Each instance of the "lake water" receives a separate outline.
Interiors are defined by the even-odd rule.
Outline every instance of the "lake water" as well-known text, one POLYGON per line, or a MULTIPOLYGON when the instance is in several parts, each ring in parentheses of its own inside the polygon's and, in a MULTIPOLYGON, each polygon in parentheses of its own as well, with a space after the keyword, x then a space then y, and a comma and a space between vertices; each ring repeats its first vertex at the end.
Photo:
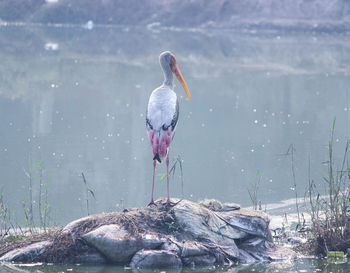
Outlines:
MULTIPOLYGON (((311 157, 311 175, 316 183, 322 183, 322 177, 326 174, 327 146, 331 124, 336 116, 335 147, 335 158, 340 161, 346 140, 350 137, 350 42, 348 33, 290 33, 247 30, 235 31, 207 31, 203 30, 113 27, 97 26, 90 30, 77 26, 10 25, 0 27, 0 182, 5 202, 9 206, 13 221, 24 224, 23 202, 29 207, 29 172, 32 176, 34 213, 38 217, 39 181, 43 184, 41 201, 48 205, 49 223, 62 225, 87 214, 86 191, 81 175, 82 171, 95 197, 89 196, 89 213, 118 210, 124 207, 143 206, 149 202, 152 182, 152 155, 145 128, 145 111, 151 91, 162 83, 163 78, 158 62, 158 54, 166 49, 174 52, 192 96, 191 101, 186 100, 184 91, 178 83, 175 89, 180 98, 180 117, 175 137, 170 150, 171 165, 179 155, 183 161, 183 184, 181 179, 179 165, 171 182, 171 195, 197 201, 204 198, 215 198, 225 202, 235 202, 245 206, 251 205, 247 189, 261 176, 258 198, 264 204, 290 199, 294 196, 290 156, 285 156, 289 146, 293 143, 297 191, 302 197, 306 189, 308 153, 311 157)), ((165 165, 157 166, 155 197, 166 196, 165 165)))
POLYGON ((254 272, 258 273, 277 272, 283 273, 314 272, 331 272, 344 273, 349 272, 349 263, 334 264, 328 263, 324 260, 308 259, 303 259, 296 263, 263 263, 252 265, 244 265, 227 268, 220 267, 200 268, 197 270, 190 269, 178 270, 148 270, 144 269, 132 270, 127 268, 112 266, 107 266, 103 267, 99 266, 73 266, 35 265, 36 264, 18 266, 14 265, 0 267, 0 272, 68 272, 88 272, 93 273, 102 272, 106 273, 110 272, 125 273, 141 273, 145 272, 149 273, 153 272, 188 273, 194 272, 213 273, 223 272, 230 273, 246 273, 254 272))

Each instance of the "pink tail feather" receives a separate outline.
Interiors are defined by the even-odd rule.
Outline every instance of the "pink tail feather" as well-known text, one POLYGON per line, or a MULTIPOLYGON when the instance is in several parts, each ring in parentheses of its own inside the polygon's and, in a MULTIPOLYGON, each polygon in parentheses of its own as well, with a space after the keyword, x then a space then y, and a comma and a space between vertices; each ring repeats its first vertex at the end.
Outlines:
POLYGON ((157 131, 150 130, 148 133, 149 139, 152 147, 153 155, 154 156, 153 160, 157 160, 160 164, 163 158, 167 155, 167 151, 170 144, 172 140, 172 133, 170 130, 166 131, 162 131, 160 132, 160 136, 155 132, 157 131))

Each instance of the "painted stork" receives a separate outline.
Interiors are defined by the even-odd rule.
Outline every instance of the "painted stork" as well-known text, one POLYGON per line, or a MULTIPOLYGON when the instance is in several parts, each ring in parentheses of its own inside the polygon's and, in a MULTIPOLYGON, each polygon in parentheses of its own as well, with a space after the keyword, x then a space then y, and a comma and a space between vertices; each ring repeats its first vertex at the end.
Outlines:
POLYGON ((152 147, 153 155, 153 178, 151 198, 149 205, 154 204, 153 194, 154 192, 154 187, 155 173, 157 162, 161 163, 166 156, 167 178, 167 200, 166 204, 170 206, 169 179, 169 147, 173 137, 177 123, 179 114, 179 104, 176 94, 173 90, 174 86, 173 75, 174 74, 182 85, 187 95, 188 99, 190 99, 190 94, 186 84, 183 78, 180 70, 176 62, 175 56, 170 51, 166 51, 160 54, 159 59, 160 65, 163 71, 164 76, 164 80, 163 84, 152 92, 150 96, 146 114, 146 125, 149 139, 152 147))

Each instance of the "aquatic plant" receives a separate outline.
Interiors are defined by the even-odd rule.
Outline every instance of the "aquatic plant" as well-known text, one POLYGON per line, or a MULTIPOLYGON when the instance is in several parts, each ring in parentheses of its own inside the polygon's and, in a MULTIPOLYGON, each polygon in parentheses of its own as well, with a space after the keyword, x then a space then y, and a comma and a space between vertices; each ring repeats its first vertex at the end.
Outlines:
POLYGON ((29 165, 28 170, 24 169, 23 170, 25 174, 28 178, 28 196, 24 198, 22 202, 22 206, 25 220, 25 225, 29 230, 30 234, 34 232, 36 228, 45 230, 51 224, 51 220, 50 216, 51 212, 51 207, 48 201, 48 193, 50 178, 44 175, 45 172, 42 161, 34 161, 32 164, 30 161, 29 165), (37 201, 34 201, 34 192, 38 193, 37 194, 37 201), (36 208, 38 212, 36 216, 36 214, 34 210, 36 208), (35 222, 38 221, 38 224, 35 222), (36 207, 34 206, 36 203, 36 207))
POLYGON ((82 171, 81 176, 83 180, 85 191, 85 197, 87 213, 88 217, 90 215, 89 204, 89 193, 96 201, 95 195, 92 189, 88 187, 86 179, 84 174, 82 171))
POLYGON ((252 183, 250 190, 248 187, 247 189, 250 199, 252 203, 253 207, 254 210, 258 210, 258 204, 260 204, 259 206, 259 210, 261 210, 261 202, 258 198, 258 192, 261 181, 262 176, 261 171, 257 170, 255 179, 253 185, 252 183))
POLYGON ((294 192, 295 204, 296 209, 297 213, 298 221, 297 227, 301 228, 301 217, 299 203, 299 199, 298 195, 296 179, 295 166, 295 159, 294 152, 297 150, 294 148, 294 144, 290 144, 286 152, 286 153, 280 155, 286 157, 290 157, 291 170, 292 178, 292 185, 290 189, 294 192))
POLYGON ((18 231, 20 235, 23 235, 24 233, 22 229, 18 223, 12 219, 10 209, 5 199, 4 194, 3 188, 1 186, 0 191, 0 242, 4 241, 6 242, 8 241, 8 237, 12 235, 14 236, 18 235, 18 231))
POLYGON ((330 136, 328 142, 328 157, 326 162, 327 166, 327 174, 323 179, 322 185, 326 187, 326 195, 322 195, 317 187, 316 183, 310 178, 310 153, 308 156, 309 165, 308 172, 308 183, 307 196, 310 207, 309 212, 311 216, 313 241, 312 242, 314 250, 317 254, 325 255, 330 251, 346 251, 350 246, 350 221, 349 217, 350 207, 350 177, 349 152, 350 140, 346 140, 343 157, 341 162, 336 164, 333 153, 334 137, 336 118, 334 118, 330 132, 330 136))
POLYGON ((183 161, 180 156, 181 155, 178 155, 173 165, 170 169, 169 174, 172 174, 172 178, 174 179, 176 168, 177 165, 179 165, 180 170, 181 188, 181 196, 183 199, 184 195, 184 184, 183 171, 183 167, 182 165, 183 161))
MULTIPOLYGON (((177 165, 179 165, 180 171, 181 189, 181 198, 185 197, 184 196, 184 185, 183 168, 183 161, 180 156, 181 155, 178 155, 175 160, 173 164, 170 168, 169 172, 169 176, 172 175, 172 179, 174 180, 175 172, 176 174, 176 169, 177 165)), ((160 176, 160 181, 162 181, 165 177, 166 179, 166 173, 165 173, 161 175, 160 176)))
POLYGON ((8 222, 8 206, 5 204, 3 194, 3 190, 4 189, 0 188, 0 238, 2 239, 8 232, 10 228, 7 224, 8 222))

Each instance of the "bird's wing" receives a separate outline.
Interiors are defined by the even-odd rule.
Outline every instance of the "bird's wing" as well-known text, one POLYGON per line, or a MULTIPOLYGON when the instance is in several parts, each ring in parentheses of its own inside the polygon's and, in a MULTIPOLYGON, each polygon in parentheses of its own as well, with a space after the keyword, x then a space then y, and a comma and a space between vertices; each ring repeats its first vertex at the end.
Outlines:
POLYGON ((168 148, 172 140, 174 131, 176 127, 178 119, 179 113, 179 106, 177 98, 175 93, 171 90, 160 90, 158 91, 154 91, 151 95, 146 113, 146 125, 148 132, 149 139, 151 143, 153 151, 154 159, 159 159, 158 161, 166 156, 168 148))
POLYGON ((161 129, 165 131, 170 129, 172 132, 175 131, 178 120, 179 114, 179 104, 177 99, 176 101, 175 111, 174 113, 171 120, 169 119, 168 119, 164 122, 161 129))

